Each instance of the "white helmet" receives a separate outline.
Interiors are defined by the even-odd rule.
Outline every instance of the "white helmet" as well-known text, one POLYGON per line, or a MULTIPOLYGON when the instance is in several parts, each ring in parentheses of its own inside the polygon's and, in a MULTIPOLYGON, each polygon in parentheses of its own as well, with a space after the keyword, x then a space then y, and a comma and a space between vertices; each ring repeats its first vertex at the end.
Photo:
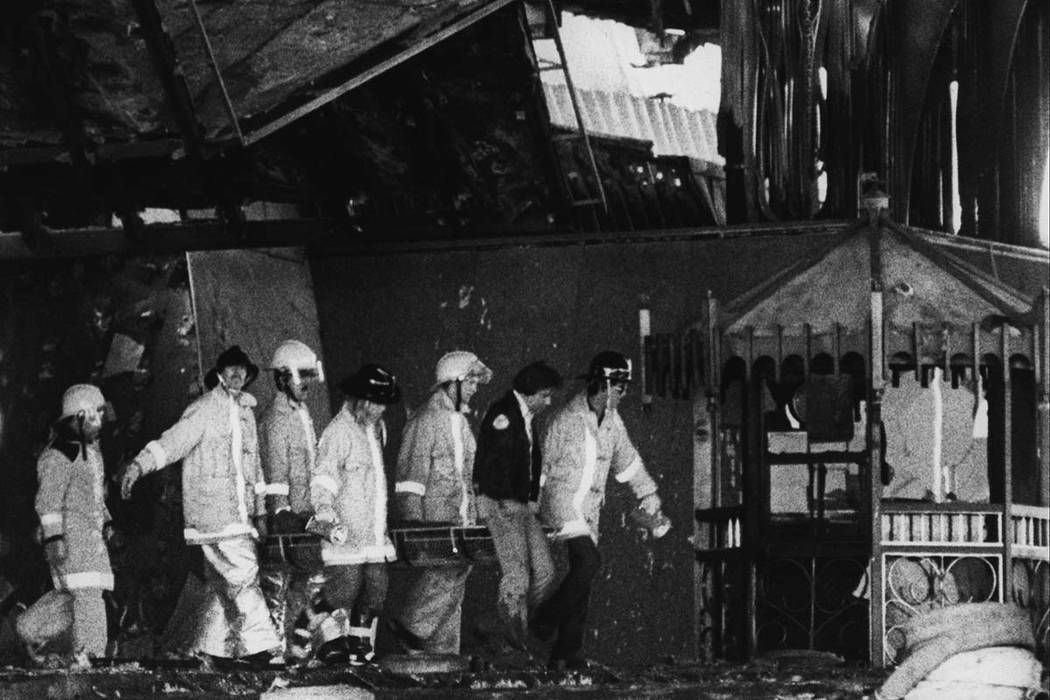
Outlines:
POLYGON ((100 416, 105 410, 105 399, 99 388, 90 384, 76 384, 69 387, 64 393, 62 399, 62 411, 61 418, 75 416, 83 412, 86 417, 96 411, 100 416))
POLYGON ((472 377, 482 384, 488 383, 492 377, 491 369, 484 365, 475 354, 465 351, 452 351, 441 357, 436 366, 435 377, 435 387, 450 381, 460 381, 472 377))
POLYGON ((302 378, 308 376, 316 378, 320 382, 324 382, 324 377, 322 364, 315 353, 303 342, 291 339, 285 341, 275 350, 269 369, 290 373, 293 383, 299 384, 302 378))

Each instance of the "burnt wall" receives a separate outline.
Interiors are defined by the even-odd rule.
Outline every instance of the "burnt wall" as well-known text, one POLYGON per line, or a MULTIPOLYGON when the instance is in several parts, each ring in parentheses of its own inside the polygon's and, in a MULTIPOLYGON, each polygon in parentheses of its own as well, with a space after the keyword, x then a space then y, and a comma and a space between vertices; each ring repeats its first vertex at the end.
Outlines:
MULTIPOLYGON (((33 503, 37 487, 36 459, 59 412, 61 395, 71 383, 88 382, 99 385, 113 409, 100 441, 110 476, 153 434, 176 418, 196 386, 196 353, 185 255, 127 259, 109 257, 86 260, 38 261, 0 266, 0 485, 0 534, 8 544, 0 554, 1 618, 16 602, 30 603, 51 584, 34 534, 38 522, 33 503)), ((129 548, 114 554, 113 563, 118 575, 117 601, 130 601, 133 591, 145 591, 144 609, 164 610, 169 578, 178 576, 179 563, 153 542, 130 536, 129 548), (138 586, 152 579, 155 585, 138 586)), ((128 532, 154 526, 171 514, 163 499, 124 504, 111 487, 108 502, 117 526, 128 532)), ((164 493, 166 484, 156 481, 154 496, 164 493)), ((12 650, 0 648, 0 659, 12 650)))
MULTIPOLYGON (((823 235, 725 240, 505 247, 497 249, 313 258, 312 267, 322 338, 330 364, 337 375, 371 360, 388 365, 405 383, 406 408, 418 406, 426 397, 436 359, 455 347, 475 351, 495 372, 493 383, 480 389, 473 406, 480 410, 506 390, 517 368, 534 359, 546 358, 568 378, 582 373, 593 353, 611 347, 638 357, 638 310, 643 304, 651 310, 653 333, 675 331, 699 319, 708 291, 727 301, 827 242, 823 235)), ((592 635, 584 652, 600 661, 643 664, 671 656, 695 656, 693 601, 692 502, 692 403, 656 398, 649 413, 643 411, 636 391, 623 403, 623 420, 660 486, 667 513, 677 525, 663 541, 646 541, 625 516, 631 500, 626 491, 611 481, 602 518, 600 550, 604 563, 591 600, 592 635)), ((465 647, 478 615, 492 612, 481 604, 494 585, 493 572, 478 568, 472 579, 465 616, 465 647)), ((393 448, 403 415, 391 419, 393 448)), ((560 397, 561 401, 580 386, 574 381, 560 397)), ((396 607, 396 594, 387 603, 396 607)))

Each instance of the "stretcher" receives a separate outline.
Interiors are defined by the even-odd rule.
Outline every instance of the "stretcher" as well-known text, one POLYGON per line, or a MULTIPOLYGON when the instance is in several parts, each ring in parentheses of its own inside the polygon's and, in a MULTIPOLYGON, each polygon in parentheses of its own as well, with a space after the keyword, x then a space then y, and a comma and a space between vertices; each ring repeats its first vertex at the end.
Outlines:
MULTIPOLYGON (((450 565, 468 563, 486 563, 496 561, 495 545, 486 526, 433 526, 391 527, 389 534, 397 552, 397 565, 417 567, 450 565)), ((268 534, 262 544, 264 557, 270 562, 282 561, 291 565, 308 569, 320 567, 322 538, 314 533, 292 533, 288 534, 268 534)))

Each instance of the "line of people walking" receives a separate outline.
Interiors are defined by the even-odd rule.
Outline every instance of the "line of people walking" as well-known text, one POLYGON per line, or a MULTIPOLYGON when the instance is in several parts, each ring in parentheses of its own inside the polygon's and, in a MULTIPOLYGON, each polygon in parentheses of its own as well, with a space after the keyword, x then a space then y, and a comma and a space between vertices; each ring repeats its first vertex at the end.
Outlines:
MULTIPOLYGON (((598 353, 583 376, 584 388, 554 413, 541 436, 538 418, 564 383, 558 371, 543 362, 530 363, 516 374, 507 392, 486 410, 476 438, 467 417, 478 387, 492 380, 492 371, 473 353, 455 350, 438 359, 429 398, 408 420, 401 437, 388 512, 385 410, 402 399, 397 377, 380 365, 366 365, 338 384, 345 400, 318 440, 305 397, 324 377, 319 357, 304 343, 290 339, 278 346, 269 364, 276 395, 256 426, 254 397, 246 391, 260 370, 237 345, 223 352, 205 378, 206 390, 169 429, 142 449, 118 476, 126 500, 140 478, 181 460, 185 541, 203 554, 207 601, 198 609, 191 650, 214 664, 233 659, 262 667, 275 662, 369 663, 374 657, 375 631, 386 601, 389 563, 397 558, 388 525, 447 527, 485 525, 491 534, 500 568, 497 645, 504 650, 528 653, 530 636, 551 644, 549 663, 570 668, 586 665, 582 652, 591 585, 599 568, 598 523, 608 475, 629 486, 643 512, 656 519, 662 507, 656 486, 628 435, 616 408, 633 379, 631 360, 618 352, 598 353), (569 570, 557 580, 550 542, 565 542, 569 570)), ((82 658, 104 656, 107 637, 102 592, 113 588, 105 541, 112 532, 104 501, 104 472, 98 442, 106 399, 94 385, 75 385, 66 392, 55 438, 39 459, 37 505, 45 550, 56 588, 73 594, 72 650, 82 658)), ((451 565, 422 568, 386 627, 405 653, 460 654, 463 601, 471 565, 465 560, 451 565)))

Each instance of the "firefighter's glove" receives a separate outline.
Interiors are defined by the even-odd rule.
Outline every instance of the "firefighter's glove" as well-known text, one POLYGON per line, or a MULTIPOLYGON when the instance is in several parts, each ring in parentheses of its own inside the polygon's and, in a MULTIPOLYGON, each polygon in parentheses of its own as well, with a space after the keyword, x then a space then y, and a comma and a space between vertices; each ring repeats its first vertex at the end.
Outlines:
POLYGON ((306 531, 315 534, 328 541, 335 544, 340 545, 344 544, 348 541, 349 533, 346 527, 334 520, 322 519, 318 516, 314 516, 306 525, 306 531))
POLYGON ((52 566, 56 566, 62 563, 67 557, 67 549, 64 537, 60 536, 55 536, 44 541, 44 555, 47 562, 52 566))
POLYGON ((661 500, 658 494, 655 492, 644 497, 640 501, 639 506, 643 511, 649 515, 655 515, 661 510, 662 504, 661 500))
POLYGON ((133 488, 135 484, 142 475, 142 468, 137 461, 133 461, 125 465, 120 476, 121 492, 121 496, 125 501, 131 497, 133 488))
POLYGON ((305 524, 304 519, 290 510, 283 510, 274 514, 271 519, 271 532, 276 535, 303 533, 305 524))
POLYGON ((257 533, 259 539, 265 539, 269 533, 266 515, 258 515, 253 518, 253 525, 257 533))

